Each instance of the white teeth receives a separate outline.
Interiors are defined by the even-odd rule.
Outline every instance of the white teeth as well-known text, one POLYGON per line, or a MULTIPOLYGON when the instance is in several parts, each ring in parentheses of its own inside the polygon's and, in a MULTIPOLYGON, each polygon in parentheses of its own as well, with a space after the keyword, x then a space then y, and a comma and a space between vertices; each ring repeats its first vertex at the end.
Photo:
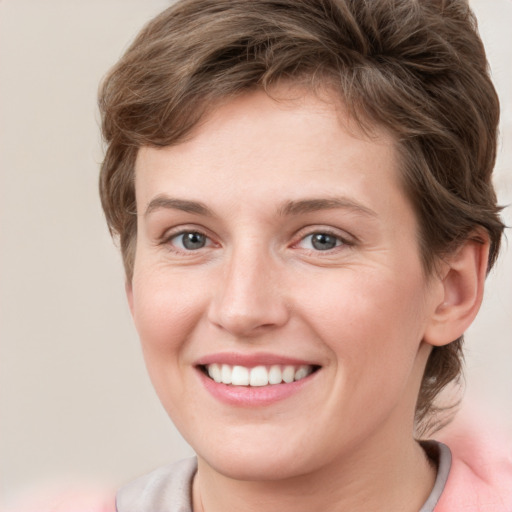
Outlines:
POLYGON ((302 379, 308 376, 310 372, 310 369, 306 366, 300 366, 295 372, 294 380, 297 381, 302 379))
POLYGON ((207 372, 211 379, 218 383, 229 384, 237 386, 248 386, 259 387, 284 383, 291 383, 303 379, 308 376, 314 371, 312 365, 303 365, 299 366, 287 365, 283 366, 277 365, 273 365, 269 367, 262 365, 250 368, 238 365, 233 366, 226 364, 213 363, 215 364, 206 365, 207 372))
POLYGON ((221 368, 219 364, 213 364, 208 366, 208 373, 211 378, 216 382, 218 383, 222 382, 222 377, 221 368))
POLYGON ((232 369, 231 365, 223 364, 221 368, 221 379, 222 383, 227 384, 231 384, 232 382, 232 369))
POLYGON ((268 385, 269 381, 269 376, 267 370, 264 366, 258 366, 250 369, 250 379, 249 384, 252 386, 264 386, 268 385))
POLYGON ((282 375, 283 381, 286 383, 290 383, 294 381, 295 373, 295 367, 293 366, 287 365, 289 366, 285 366, 282 375))
POLYGON ((280 384, 282 381, 282 374, 281 367, 277 365, 274 365, 270 367, 270 368, 268 376, 268 381, 270 385, 280 384))
POLYGON ((231 382, 234 385, 241 386, 245 386, 249 385, 249 371, 246 367, 238 366, 234 366, 232 371, 231 382))

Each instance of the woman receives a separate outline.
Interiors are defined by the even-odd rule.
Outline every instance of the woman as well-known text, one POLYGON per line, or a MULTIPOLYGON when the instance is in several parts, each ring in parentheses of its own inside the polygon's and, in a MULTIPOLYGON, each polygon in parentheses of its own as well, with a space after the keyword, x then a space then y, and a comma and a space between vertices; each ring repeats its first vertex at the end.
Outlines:
POLYGON ((470 497, 473 510, 507 510, 511 502, 507 486, 488 490, 477 479, 459 478, 448 446, 415 440, 440 422, 433 398, 460 375, 462 335, 479 311, 486 274, 497 257, 503 227, 491 182, 499 107, 473 17, 465 1, 400 1, 354 2, 347 0, 216 1, 190 0, 178 2, 147 25, 103 83, 100 98, 107 149, 100 181, 102 201, 111 232, 119 237, 126 271, 127 294, 152 382, 169 415, 198 457, 155 472, 123 488, 118 495, 118 511, 341 510, 447 510, 455 500, 470 497))

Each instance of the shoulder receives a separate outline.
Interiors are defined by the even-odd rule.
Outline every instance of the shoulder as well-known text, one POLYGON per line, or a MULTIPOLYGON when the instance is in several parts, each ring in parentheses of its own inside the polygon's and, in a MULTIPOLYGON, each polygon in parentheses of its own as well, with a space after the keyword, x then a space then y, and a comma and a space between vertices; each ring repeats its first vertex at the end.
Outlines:
POLYGON ((158 512, 162 510, 172 510, 176 512, 191 512, 191 490, 192 480, 197 468, 197 458, 189 458, 158 469, 127 484, 118 491, 116 499, 117 512, 158 512))
POLYGON ((445 488, 435 510, 437 512, 451 512, 455 510, 463 512, 512 512, 512 441, 510 437, 499 433, 495 428, 483 424, 481 420, 473 416, 465 415, 462 419, 458 420, 440 433, 439 439, 449 447, 452 453, 452 464, 445 488))

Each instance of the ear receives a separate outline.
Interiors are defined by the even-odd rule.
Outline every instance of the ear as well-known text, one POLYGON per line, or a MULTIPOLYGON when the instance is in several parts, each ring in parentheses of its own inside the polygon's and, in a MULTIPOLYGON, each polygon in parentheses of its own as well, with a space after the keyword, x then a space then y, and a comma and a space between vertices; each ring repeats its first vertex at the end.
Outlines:
POLYGON ((133 290, 132 281, 131 281, 127 279, 125 281, 125 291, 130 310, 132 317, 134 312, 133 307, 133 290))
POLYGON ((484 286, 487 271, 489 248, 489 239, 487 235, 479 232, 468 238, 464 244, 442 262, 442 271, 439 278, 442 289, 442 300, 437 303, 424 335, 424 341, 433 346, 440 346, 448 344, 460 337, 468 328, 478 313, 483 298, 484 286))

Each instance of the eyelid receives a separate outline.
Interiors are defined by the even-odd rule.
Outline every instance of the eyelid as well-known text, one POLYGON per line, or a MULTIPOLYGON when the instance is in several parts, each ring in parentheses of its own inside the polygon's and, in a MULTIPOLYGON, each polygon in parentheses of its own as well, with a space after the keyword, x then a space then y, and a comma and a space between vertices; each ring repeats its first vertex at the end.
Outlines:
POLYGON ((323 251, 313 249, 309 249, 317 254, 323 252, 327 254, 330 252, 337 250, 342 247, 351 247, 357 243, 357 238, 342 230, 330 227, 319 225, 313 225, 301 229, 295 234, 294 239, 295 240, 292 244, 292 247, 297 247, 305 239, 316 234, 325 234, 333 237, 340 241, 341 243, 333 248, 323 251))
MULTIPOLYGON (((181 225, 165 230, 162 235, 157 238, 156 245, 171 246, 173 251, 184 253, 191 253, 198 252, 202 249, 206 249, 211 247, 220 246, 209 230, 197 225, 191 224, 187 225, 181 225), (171 244, 171 239, 187 233, 197 233, 206 237, 208 243, 205 247, 195 250, 188 250, 182 249, 171 244)), ((309 249, 311 252, 328 254, 341 248, 354 246, 358 242, 357 238, 346 231, 341 229, 323 225, 309 225, 298 230, 292 237, 293 241, 290 245, 293 248, 298 248, 299 244, 308 237, 318 234, 325 234, 333 237, 342 242, 333 248, 322 251, 314 249, 309 249)), ((309 250, 305 247, 304 250, 309 250)))
POLYGON ((328 248, 323 250, 315 248, 311 249, 307 247, 302 248, 323 252, 327 252, 343 245, 346 245, 344 241, 338 236, 325 232, 317 232, 305 236, 300 239, 297 245, 302 247, 302 244, 306 242, 309 238, 311 245, 314 245, 314 237, 317 235, 325 235, 335 240, 335 244, 334 247, 328 248))
POLYGON ((185 253, 193 253, 198 252, 202 249, 206 249, 218 245, 209 231, 201 227, 194 225, 180 225, 166 230, 157 240, 157 245, 161 245, 171 247, 174 252, 185 253), (189 250, 183 249, 171 243, 172 239, 188 233, 196 233, 204 236, 207 240, 205 247, 195 250, 189 250))
MULTIPOLYGON (((211 239, 207 236, 197 231, 183 231, 176 234, 169 238, 169 242, 176 240, 183 239, 179 245, 182 245, 178 249, 185 252, 194 252, 212 245, 211 239), (187 249, 186 247, 182 247, 184 242, 183 238, 187 235, 191 235, 191 234, 195 235, 199 235, 200 237, 204 237, 205 245, 196 249, 187 249)), ((179 244, 173 243, 172 246, 176 246, 179 244)))

